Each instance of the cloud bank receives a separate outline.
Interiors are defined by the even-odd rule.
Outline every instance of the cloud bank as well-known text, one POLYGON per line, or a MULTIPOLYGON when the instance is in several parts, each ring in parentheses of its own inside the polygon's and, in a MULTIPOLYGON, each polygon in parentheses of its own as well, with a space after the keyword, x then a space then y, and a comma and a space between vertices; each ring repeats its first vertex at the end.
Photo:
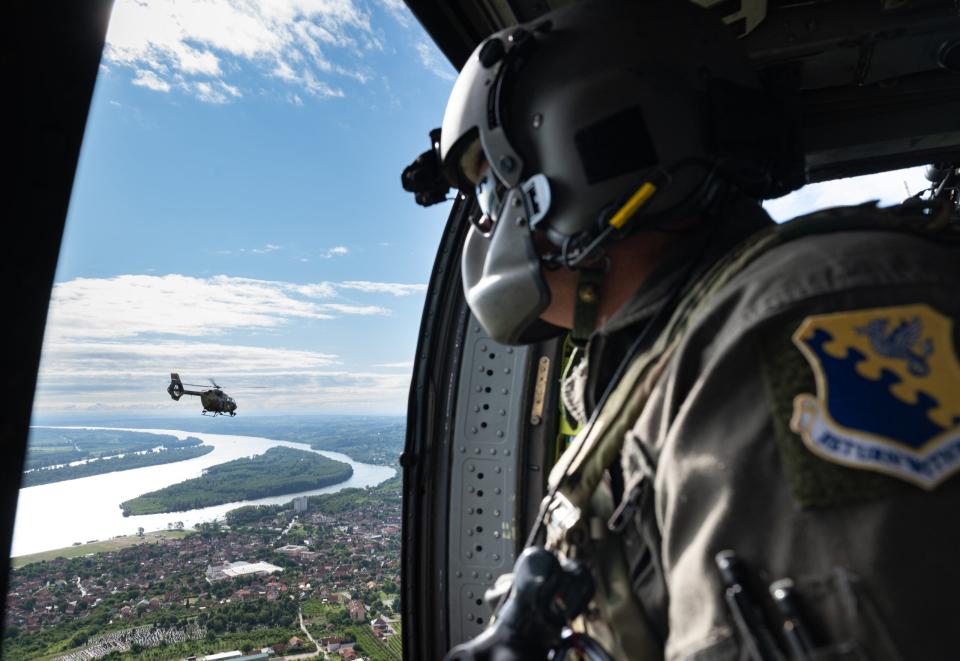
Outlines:
MULTIPOLYGON (((76 338, 118 339, 150 334, 200 337, 220 334, 235 329, 275 329, 294 319, 324 320, 346 315, 390 315, 391 311, 386 307, 325 300, 336 296, 339 284, 333 283, 299 284, 219 275, 207 279, 174 274, 162 276, 146 275, 123 275, 110 278, 79 278, 55 285, 52 295, 48 335, 51 339, 76 338)), ((374 282, 389 287, 415 287, 374 282)))
MULTIPOLYGON (((337 83, 345 77, 364 82, 371 76, 361 63, 362 52, 383 49, 381 41, 371 24, 371 13, 352 0, 289 0, 282 2, 256 2, 249 0, 117 0, 112 13, 104 55, 106 62, 132 68, 135 73, 134 83, 158 92, 169 92, 176 87, 207 103, 225 103, 244 95, 237 81, 244 66, 295 87, 302 92, 317 97, 342 97, 344 93, 337 83), (337 59, 358 62, 353 68, 332 62, 327 52, 336 52, 337 59)), ((391 12, 399 10, 386 3, 391 12)))
POLYGON ((240 401, 245 411, 291 411, 318 412, 337 410, 399 413, 403 408, 410 376, 385 365, 386 372, 347 369, 348 361, 334 353, 277 346, 263 346, 234 338, 270 334, 276 342, 288 325, 351 316, 390 316, 390 308, 344 297, 341 292, 380 296, 405 296, 425 290, 425 285, 367 282, 295 283, 218 275, 208 278, 174 275, 122 275, 110 278, 77 278, 54 286, 36 397, 37 412, 181 413, 194 410, 184 405, 174 410, 165 391, 167 374, 179 371, 185 379, 198 384, 212 376, 240 401), (217 338, 230 332, 230 342, 217 338))

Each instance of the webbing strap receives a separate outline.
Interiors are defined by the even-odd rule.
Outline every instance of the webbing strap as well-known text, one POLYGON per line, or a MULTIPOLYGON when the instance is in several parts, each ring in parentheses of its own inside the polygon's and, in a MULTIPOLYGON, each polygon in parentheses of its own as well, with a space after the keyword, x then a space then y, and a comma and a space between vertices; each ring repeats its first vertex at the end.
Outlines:
POLYGON ((550 473, 549 484, 559 488, 575 507, 586 507, 607 468, 619 454, 625 435, 639 416, 660 376, 666 368, 672 355, 683 339, 693 317, 711 297, 757 258, 774 247, 805 236, 842 231, 872 230, 904 232, 941 241, 960 242, 960 227, 948 205, 935 201, 914 203, 886 209, 876 209, 874 204, 828 209, 754 234, 716 263, 701 277, 691 284, 667 324, 650 349, 634 358, 624 375, 609 396, 603 408, 573 441, 550 473))

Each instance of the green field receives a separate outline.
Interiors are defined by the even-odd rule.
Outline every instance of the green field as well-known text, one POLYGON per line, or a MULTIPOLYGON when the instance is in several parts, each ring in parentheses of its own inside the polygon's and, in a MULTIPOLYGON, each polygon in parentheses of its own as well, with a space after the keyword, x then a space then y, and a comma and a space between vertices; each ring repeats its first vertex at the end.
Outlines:
POLYGON ((331 460, 313 452, 281 447, 271 448, 261 455, 234 460, 208 468, 201 477, 184 481, 121 503, 124 516, 182 511, 227 503, 311 490, 346 481, 352 474, 352 467, 348 464, 331 460))
POLYGON ((385 641, 378 638, 373 632, 369 624, 348 626, 347 632, 353 635, 363 650, 363 656, 373 661, 402 661, 402 648, 399 635, 393 636, 385 641))
POLYGON ((183 538, 193 531, 177 530, 175 531, 158 531, 146 533, 143 537, 132 535, 117 537, 109 540, 99 541, 79 545, 11 558, 11 566, 16 569, 32 563, 52 560, 58 558, 70 558, 79 557, 94 553, 113 551, 127 547, 147 543, 161 543, 167 540, 183 538))

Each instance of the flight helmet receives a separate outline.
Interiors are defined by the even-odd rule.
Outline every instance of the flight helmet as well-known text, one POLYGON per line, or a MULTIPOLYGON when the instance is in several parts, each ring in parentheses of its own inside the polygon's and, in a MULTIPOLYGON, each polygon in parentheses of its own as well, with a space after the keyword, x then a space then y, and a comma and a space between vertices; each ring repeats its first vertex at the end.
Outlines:
POLYGON ((456 80, 444 116, 438 147, 441 169, 451 185, 476 198, 481 212, 467 236, 461 263, 466 300, 483 327, 497 341, 514 344, 542 338, 546 326, 537 319, 551 299, 540 268, 594 269, 603 264, 603 247, 638 230, 707 209, 724 186, 735 185, 757 196, 777 186, 771 175, 769 115, 758 110, 767 105, 754 73, 729 30, 712 13, 683 0, 590 0, 569 5, 534 22, 494 33, 475 49, 456 80))

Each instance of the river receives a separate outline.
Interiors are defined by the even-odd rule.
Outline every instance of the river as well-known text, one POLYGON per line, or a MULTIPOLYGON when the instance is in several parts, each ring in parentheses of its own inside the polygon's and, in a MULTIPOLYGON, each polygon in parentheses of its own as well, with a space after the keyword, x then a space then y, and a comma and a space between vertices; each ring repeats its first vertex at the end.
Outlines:
MULTIPOLYGON (((185 528, 190 529, 197 523, 222 519, 227 511, 245 505, 286 503, 296 496, 337 492, 345 488, 374 486, 392 477, 396 471, 391 467, 360 463, 341 453, 312 450, 305 444, 256 437, 163 429, 123 429, 121 430, 173 435, 182 439, 192 435, 215 449, 204 456, 184 461, 92 476, 20 489, 11 557, 66 547, 74 543, 108 539, 120 535, 135 534, 140 526, 147 531, 166 529, 170 523, 182 521, 185 528), (351 464, 354 474, 344 482, 318 489, 179 512, 123 517, 119 504, 134 497, 201 475, 203 469, 238 458, 259 455, 275 445, 316 452, 325 457, 351 464)), ((121 429, 100 427, 58 427, 80 429, 121 429)))

